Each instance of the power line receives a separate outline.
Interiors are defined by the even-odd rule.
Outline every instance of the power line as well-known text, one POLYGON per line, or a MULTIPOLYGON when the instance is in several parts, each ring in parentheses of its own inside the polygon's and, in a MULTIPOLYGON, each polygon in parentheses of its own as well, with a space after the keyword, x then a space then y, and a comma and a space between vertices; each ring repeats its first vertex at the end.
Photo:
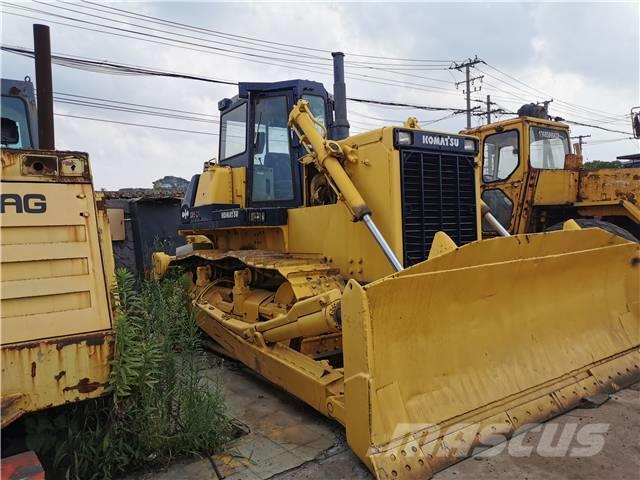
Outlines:
MULTIPOLYGON (((619 120, 602 120, 592 117, 588 117, 573 110, 560 106, 554 109, 560 113, 560 114, 574 116, 580 119, 605 124, 613 124, 622 125, 626 123, 619 120)), ((505 103, 520 106, 524 103, 528 103, 532 100, 530 97, 514 96, 511 95, 508 97, 492 94, 492 98, 498 99, 505 103)), ((483 84, 488 87, 494 87, 499 91, 503 91, 486 81, 483 84)), ((508 94, 510 92, 504 92, 508 94)))
MULTIPOLYGON (((72 68, 87 67, 93 67, 95 73, 96 69, 101 69, 108 73, 119 73, 135 75, 156 76, 194 80, 212 83, 231 85, 237 85, 237 82, 187 74, 173 72, 123 64, 112 62, 60 55, 52 54, 52 61, 53 63, 72 68)), ((34 54, 32 50, 20 47, 3 46, 0 47, 4 51, 33 58, 34 54)))
POLYGON ((107 99, 96 97, 73 94, 62 92, 52 92, 57 96, 78 98, 118 104, 123 104, 123 105, 147 108, 164 111, 185 114, 206 117, 213 119, 219 119, 216 116, 204 113, 187 111, 178 109, 174 109, 149 105, 128 102, 117 100, 107 99))
MULTIPOLYGON (((59 25, 67 26, 73 28, 105 34, 123 38, 127 38, 137 40, 144 42, 168 46, 198 52, 222 56, 245 61, 284 68, 291 68, 291 65, 285 64, 286 65, 249 58, 244 58, 218 52, 213 52, 190 47, 185 47, 174 43, 170 43, 147 39, 124 34, 103 31, 71 24, 10 12, 3 12, 6 14, 59 25)), ((449 91, 444 88, 415 83, 406 82, 361 74, 356 75, 358 76, 348 75, 344 77, 352 80, 381 85, 396 87, 406 88, 410 87, 415 90, 446 95, 455 95, 455 92, 449 91)), ((327 68, 321 70, 302 65, 304 66, 297 66, 296 70, 315 73, 326 76, 332 77, 331 69, 327 68)))
POLYGON ((62 99, 54 97, 54 102, 58 104, 62 104, 93 108, 120 112, 144 115, 180 120, 191 121, 212 124, 219 123, 219 120, 215 119, 208 119, 172 114, 161 112, 129 108, 124 106, 110 105, 101 103, 89 102, 79 100, 67 99, 62 99))
MULTIPOLYGON (((532 90, 536 91, 544 96, 550 97, 551 95, 541 91, 522 81, 497 68, 492 65, 485 62, 485 65, 508 78, 525 86, 532 90)), ((593 109, 561 100, 556 98, 556 101, 559 103, 565 104, 581 110, 590 112, 603 114, 607 116, 616 116, 619 114, 613 114, 609 112, 605 112, 600 110, 593 109)), ((482 72, 486 74, 488 73, 482 72)))
MULTIPOLYGON (((476 70, 488 76, 509 86, 514 89, 523 93, 528 96, 531 95, 530 91, 536 92, 535 95, 542 95, 546 97, 552 97, 552 96, 508 74, 485 62, 484 63, 488 67, 510 79, 528 88, 530 92, 509 82, 476 67, 476 70)), ((576 116, 580 116, 577 112, 584 112, 592 114, 592 119, 594 114, 604 119, 618 118, 625 117, 625 114, 614 114, 570 103, 554 97, 556 102, 557 103, 563 105, 557 109, 562 109, 566 111, 572 111, 576 116)))
POLYGON ((578 122, 565 119, 563 119, 564 122, 574 125, 592 128, 594 128, 606 131, 615 133, 619 133, 632 136, 631 132, 627 132, 620 130, 612 129, 596 125, 594 125, 578 122))
POLYGON ((123 125, 141 127, 164 130, 179 132, 190 133, 204 135, 215 136, 219 136, 219 134, 211 132, 206 132, 182 129, 179 129, 154 125, 142 124, 137 123, 125 122, 99 118, 82 116, 76 115, 55 113, 56 116, 66 117, 100 122, 107 123, 119 124, 123 125))
MULTIPOLYGON (((58 64, 66 66, 72 66, 91 67, 100 69, 100 73, 108 73, 112 70, 119 73, 155 76, 184 79, 231 85, 238 85, 238 83, 233 81, 215 79, 188 74, 151 69, 152 68, 116 63, 84 58, 74 57, 58 54, 52 54, 52 62, 58 64)), ((430 111, 452 111, 456 112, 465 111, 458 108, 421 105, 385 101, 379 100, 347 97, 349 101, 379 105, 412 108, 430 111)), ((22 47, 0 46, 2 50, 12 53, 22 55, 29 57, 33 57, 33 51, 22 47)))
MULTIPOLYGON (((583 127, 599 129, 605 131, 616 133, 620 133, 626 135, 631 135, 631 133, 620 130, 612 129, 596 125, 579 122, 563 118, 558 118, 558 121, 578 126, 583 126, 583 127)), ((498 110, 501 114, 518 116, 518 114, 515 112, 506 109, 500 108, 498 110)), ((481 113, 477 115, 483 115, 484 117, 485 113, 481 113)))
MULTIPOLYGON (((274 58, 249 52, 245 52, 228 48, 217 47, 200 43, 196 43, 178 38, 172 38, 165 36, 170 35, 222 45, 229 46, 234 46, 234 45, 219 41, 214 41, 205 39, 191 35, 180 34, 147 26, 131 23, 127 23, 126 25, 154 32, 163 32, 165 35, 159 35, 149 33, 107 24, 95 22, 45 10, 28 7, 14 4, 5 1, 4 4, 18 10, 23 10, 39 14, 43 14, 62 19, 114 30, 126 33, 130 33, 151 38, 176 42, 196 47, 207 48, 223 52, 239 54, 259 58, 272 59, 274 58)), ((116 23, 121 25, 121 21, 112 19, 92 13, 88 13, 62 6, 33 0, 36 3, 43 4, 50 8, 55 8, 80 14, 88 17, 116 23)), ((273 54, 283 55, 284 53, 271 49, 262 49, 253 47, 252 50, 273 54)), ((312 58, 324 61, 321 57, 316 56, 312 58)), ((235 47, 246 49, 250 47, 238 46, 235 47)), ((301 57, 305 55, 297 53, 296 56, 301 57)), ((315 65, 321 65, 317 63, 312 63, 315 65)))
MULTIPOLYGON (((134 30, 72 17, 51 12, 12 4, 8 2, 4 2, 8 7, 48 15, 54 17, 81 23, 83 25, 76 25, 48 20, 51 23, 88 31, 126 38, 193 51, 249 61, 256 63, 289 68, 294 65, 300 70, 326 75, 331 72, 328 64, 283 58, 279 58, 210 45, 134 30), (114 30, 118 33, 86 27, 86 24, 114 30), (282 62, 286 65, 274 63, 274 61, 282 62), (129 34, 137 35, 146 38, 140 38, 129 34)), ((359 73, 355 77, 351 76, 350 79, 371 83, 392 86, 410 87, 420 90, 438 92, 449 94, 454 94, 444 88, 418 83, 414 83, 359 73)), ((29 18, 42 21, 48 21, 35 17, 9 12, 4 12, 10 15, 29 18)), ((402 73, 402 75, 425 79, 433 81, 433 78, 410 74, 402 73)), ((80 12, 83 15, 115 22, 115 20, 80 12)), ((134 25, 132 26, 153 31, 159 30, 146 26, 134 25)), ((186 36, 186 38, 194 38, 204 42, 215 43, 210 40, 202 39, 198 37, 186 36)), ((166 34, 184 37, 186 35, 162 31, 166 34)), ((441 82, 448 83, 438 78, 434 80, 441 82)))
POLYGON ((633 140, 633 137, 615 137, 617 138, 605 139, 595 140, 591 140, 588 142, 583 142, 583 144, 588 145, 594 145, 612 143, 618 142, 626 140, 633 140))
POLYGON ((355 102, 389 106, 411 108, 420 110, 435 111, 453 111, 457 113, 465 112, 465 110, 463 109, 447 107, 431 106, 418 105, 405 103, 384 101, 378 100, 347 97, 347 100, 355 102))
MULTIPOLYGON (((447 60, 443 66, 431 66, 425 67, 424 64, 413 64, 405 66, 396 63, 362 62, 348 60, 347 63, 350 68, 367 69, 376 70, 394 74, 423 79, 448 84, 447 80, 432 77, 428 77, 403 72, 402 70, 445 70, 451 61, 447 60), (381 68, 386 65, 388 68, 381 68)), ((260 51, 271 52, 281 55, 304 57, 312 58, 331 63, 331 59, 315 55, 311 55, 287 49, 256 49, 260 51)), ((211 30, 184 24, 178 27, 174 26, 170 28, 177 28, 193 32, 194 31, 212 36, 221 37, 226 39, 233 35, 211 30)), ((245 40, 239 40, 253 46, 247 47, 242 45, 219 42, 225 45, 235 46, 240 48, 256 50, 255 45, 261 45, 268 42, 264 40, 251 41, 245 40)), ((137 19, 139 21, 146 16, 121 9, 114 9, 123 12, 129 13, 112 13, 108 11, 108 14, 137 19)), ((144 21, 165 26, 175 25, 175 22, 164 19, 145 20, 144 21)), ((87 13, 76 10, 45 3, 47 5, 52 6, 89 16, 95 16, 87 13)), ((87 7, 69 2, 62 3, 70 4, 93 10, 99 5, 92 2, 84 2, 94 5, 93 7, 87 7)), ((105 19, 111 21, 121 21, 98 16, 97 18, 105 19)), ((143 25, 136 25, 140 28, 151 28, 143 25)), ((201 37, 185 36, 189 38, 201 39, 201 37)), ((113 11, 114 7, 105 6, 104 7, 113 11)), ((303 48, 290 45, 286 46, 297 48, 303 48)), ((164 31, 166 30, 151 29, 155 31, 164 31)), ((35 3, 44 3, 37 1, 35 3)), ((100 11, 105 12, 102 8, 100 11)))
MULTIPOLYGON (((82 2, 95 6, 99 6, 139 17, 174 25, 185 28, 195 29, 228 37, 232 37, 249 41, 287 47, 319 52, 330 54, 331 50, 322 49, 306 46, 302 46, 265 40, 252 37, 226 33, 201 27, 197 27, 186 24, 126 10, 86 0, 82 2)), ((401 62, 441 63, 446 64, 450 64, 455 61, 450 59, 446 60, 422 59, 389 57, 366 54, 360 54, 352 52, 345 52, 345 56, 375 59, 390 60, 401 62)))

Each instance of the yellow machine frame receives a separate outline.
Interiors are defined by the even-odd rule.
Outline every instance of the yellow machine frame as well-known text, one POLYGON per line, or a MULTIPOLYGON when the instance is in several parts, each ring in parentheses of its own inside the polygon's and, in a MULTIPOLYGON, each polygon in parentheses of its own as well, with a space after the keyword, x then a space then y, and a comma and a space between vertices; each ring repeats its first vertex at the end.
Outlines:
POLYGON ((101 395, 104 391, 110 370, 109 363, 113 350, 113 334, 109 290, 113 280, 114 269, 108 218, 101 202, 96 202, 87 155, 79 152, 46 151, 2 148, 2 223, 0 231, 1 262, 2 412, 2 426, 9 424, 25 413, 101 395))
MULTIPOLYGON (((159 252, 154 254, 154 272, 160 278, 172 264, 185 266, 193 283, 193 306, 199 326, 217 342, 221 350, 345 426, 348 444, 378 478, 425 478, 471 453, 451 447, 459 436, 471 447, 489 445, 494 434, 511 435, 523 423, 543 421, 578 404, 584 396, 616 390, 640 378, 640 251, 638 245, 598 229, 582 229, 570 220, 564 231, 499 238, 458 246, 443 232, 436 234, 427 260, 405 269, 397 268, 402 253, 398 161, 390 127, 336 141, 323 139, 305 101, 297 102, 288 121, 310 153, 300 161, 324 175, 340 203, 288 209, 287 225, 278 227, 196 228, 182 231, 191 244, 175 258, 159 252), (345 365, 335 365, 329 357, 337 352, 345 365)), ((245 168, 210 165, 198 188, 198 204, 243 204, 245 168)))

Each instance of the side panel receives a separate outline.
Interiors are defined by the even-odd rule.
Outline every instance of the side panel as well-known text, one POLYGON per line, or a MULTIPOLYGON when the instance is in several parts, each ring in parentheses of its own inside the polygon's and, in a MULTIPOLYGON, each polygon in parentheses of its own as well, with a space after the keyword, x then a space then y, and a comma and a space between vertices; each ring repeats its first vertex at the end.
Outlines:
POLYGON ((6 426, 25 413, 85 399, 97 397, 104 394, 110 370, 110 357, 112 353, 114 339, 112 330, 88 334, 15 344, 2 347, 2 427, 6 426))
POLYGON ((2 345, 45 338, 111 329, 110 313, 98 235, 97 215, 92 186, 88 184, 40 183, 15 183, 3 182, 3 195, 12 194, 21 199, 26 199, 28 194, 36 194, 42 199, 32 214, 23 209, 5 203, 2 218, 1 240, 2 290, 0 297, 2 309, 1 327, 2 345))
POLYGON ((594 201, 625 200, 637 206, 640 206, 640 169, 636 168, 626 168, 624 169, 608 169, 586 170, 582 171, 580 175, 579 190, 579 201, 594 201))
POLYGON ((535 188, 534 200, 533 201, 534 205, 567 205, 575 202, 578 194, 579 172, 566 170, 538 170, 539 175, 537 184, 535 188))

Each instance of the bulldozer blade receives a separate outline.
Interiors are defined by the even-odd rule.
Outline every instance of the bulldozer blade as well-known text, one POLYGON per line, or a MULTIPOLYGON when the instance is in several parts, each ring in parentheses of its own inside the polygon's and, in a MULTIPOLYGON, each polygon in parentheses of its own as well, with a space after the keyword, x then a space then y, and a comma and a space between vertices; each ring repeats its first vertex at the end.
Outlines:
POLYGON ((579 405, 583 398, 613 392, 640 379, 640 246, 602 230, 589 229, 497 238, 478 242, 450 251, 365 286, 349 281, 342 300, 346 431, 348 444, 379 478, 428 478, 434 473, 482 449, 508 438, 526 425, 540 423, 579 405))

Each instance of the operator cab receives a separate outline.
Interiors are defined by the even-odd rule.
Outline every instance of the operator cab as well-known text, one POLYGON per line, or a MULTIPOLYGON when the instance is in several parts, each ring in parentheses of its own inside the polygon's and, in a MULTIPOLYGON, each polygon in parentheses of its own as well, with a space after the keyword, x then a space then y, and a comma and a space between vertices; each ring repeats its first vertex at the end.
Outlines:
POLYGON ((207 176, 208 162, 203 173, 192 177, 181 206, 181 230, 190 230, 194 228, 220 228, 238 226, 267 226, 284 225, 287 221, 287 210, 303 205, 303 167, 298 160, 307 153, 295 133, 288 128, 288 116, 294 105, 301 99, 308 101, 313 114, 326 129, 329 139, 335 139, 334 104, 333 99, 321 83, 300 79, 269 83, 239 83, 239 94, 231 98, 226 98, 217 103, 220 113, 219 150, 218 165, 246 169, 246 188, 243 207, 233 201, 221 203, 202 201, 208 181, 200 182, 202 176, 207 176))
POLYGON ((33 84, 28 77, 24 81, 5 79, 1 79, 1 104, 0 108, 2 124, 2 147, 23 149, 38 148, 37 123, 37 111, 33 84))
MULTIPOLYGON (((467 130, 463 133, 479 136, 481 140, 482 184, 482 200, 486 203, 502 226, 513 232, 524 201, 522 183, 547 172, 569 170, 573 162, 568 125, 555 120, 550 120, 544 107, 533 104, 522 105, 518 112, 518 117, 467 130)), ((488 236, 495 235, 493 227, 483 220, 483 233, 488 236)))
POLYGON ((295 207, 301 205, 303 200, 302 183, 302 167, 298 161, 306 152, 295 135, 288 127, 288 116, 295 103, 300 99, 307 100, 315 117, 328 129, 330 138, 333 125, 331 98, 321 83, 304 80, 292 80, 272 83, 239 83, 239 94, 231 99, 224 99, 219 102, 220 120, 219 164, 247 168, 247 207, 295 207))

